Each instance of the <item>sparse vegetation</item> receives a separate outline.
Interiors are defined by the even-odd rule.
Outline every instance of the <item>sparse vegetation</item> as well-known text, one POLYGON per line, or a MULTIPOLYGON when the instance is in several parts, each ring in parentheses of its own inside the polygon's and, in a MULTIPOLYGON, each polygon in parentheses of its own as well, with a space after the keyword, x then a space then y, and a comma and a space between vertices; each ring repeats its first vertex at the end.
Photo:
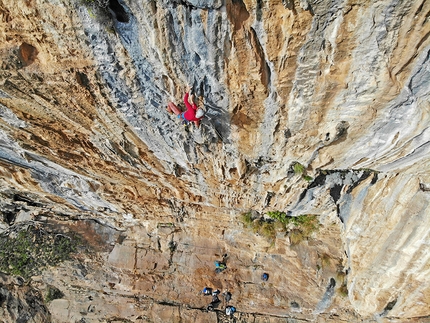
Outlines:
POLYGON ((310 235, 318 229, 319 225, 318 219, 316 215, 312 215, 310 214, 308 215, 301 215, 297 217, 290 217, 292 218, 291 222, 296 226, 299 231, 301 231, 303 238, 307 239, 310 235))
POLYGON ((259 233, 260 230, 263 222, 263 219, 261 218, 260 218, 253 220, 253 222, 251 224, 252 231, 255 233, 259 233))
POLYGON ((339 283, 340 287, 337 290, 340 296, 345 297, 349 296, 348 295, 348 291, 346 278, 346 274, 343 272, 338 272, 337 275, 337 281, 341 282, 339 283))
POLYGON ((288 224, 288 218, 285 212, 277 211, 270 211, 266 214, 271 218, 277 220, 282 223, 284 224, 288 224))
POLYGON ((64 234, 49 232, 35 225, 29 225, 27 226, 16 226, 0 235, 0 244, 2 247, 0 251, 0 271, 10 274, 28 278, 33 275, 39 274, 42 269, 49 265, 55 265, 70 258, 70 254, 77 251, 78 239, 64 234))
POLYGON ((64 297, 64 294, 57 288, 51 285, 48 285, 47 288, 47 292, 45 298, 45 303, 48 303, 56 299, 60 299, 64 297))
POLYGON ((81 2, 87 9, 89 15, 92 19, 96 21, 102 26, 104 26, 105 31, 110 34, 115 34, 116 32, 113 23, 112 15, 111 13, 112 9, 111 4, 111 0, 81 0, 81 2))
POLYGON ((305 240, 305 236, 303 235, 302 231, 301 231, 297 229, 294 229, 290 231, 289 234, 290 241, 292 245, 296 245, 305 240))
POLYGON ((82 0, 84 4, 89 5, 96 5, 100 7, 105 8, 108 6, 109 2, 109 0, 82 0))
POLYGON ((305 170, 305 167, 301 164, 298 162, 294 162, 296 163, 293 163, 292 167, 295 174, 303 174, 305 170))
POLYGON ((276 230, 275 232, 274 222, 263 221, 261 225, 260 230, 259 232, 264 236, 270 239, 270 240, 274 240, 276 237, 276 230))
POLYGON ((313 181, 313 177, 307 175, 305 166, 298 162, 293 162, 290 167, 291 167, 292 171, 297 175, 301 175, 302 179, 303 179, 308 182, 309 182, 313 181))
POLYGON ((274 221, 269 219, 265 219, 262 217, 257 216, 253 216, 252 212, 248 212, 241 215, 241 221, 256 234, 262 235, 270 240, 274 240, 276 236, 276 229, 274 221))
POLYGON ((292 216, 288 216, 285 212, 275 211, 267 212, 267 215, 273 219, 277 220, 282 223, 286 226, 294 227, 299 230, 307 236, 308 236, 318 228, 318 221, 316 215, 301 215, 296 217, 292 216))
POLYGON ((329 255, 325 253, 321 254, 323 255, 319 255, 319 256, 321 263, 322 268, 326 268, 330 266, 331 262, 331 259, 329 255))
POLYGON ((251 225, 253 220, 251 211, 246 213, 242 214, 242 222, 246 224, 247 225, 251 225))
POLYGON ((309 182, 313 181, 313 177, 312 177, 308 175, 303 175, 302 177, 305 181, 309 182))
POLYGON ((345 281, 339 288, 338 290, 339 294, 343 297, 347 297, 348 295, 348 291, 347 286, 345 281))
POLYGON ((255 216, 250 212, 242 214, 241 219, 243 223, 255 233, 257 233, 271 240, 274 240, 277 232, 284 232, 288 234, 293 245, 298 243, 310 237, 313 232, 317 230, 319 226, 317 216, 315 215, 301 215, 296 217, 288 216, 285 212, 277 211, 271 211, 266 214, 269 218, 269 219, 263 217, 255 216))

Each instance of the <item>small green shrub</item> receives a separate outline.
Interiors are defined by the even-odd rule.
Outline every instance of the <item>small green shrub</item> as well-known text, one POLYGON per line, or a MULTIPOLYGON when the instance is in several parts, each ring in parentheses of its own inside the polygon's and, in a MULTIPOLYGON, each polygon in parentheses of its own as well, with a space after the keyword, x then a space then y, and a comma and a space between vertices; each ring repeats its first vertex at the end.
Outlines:
POLYGON ((309 182, 313 181, 313 178, 311 176, 307 175, 302 175, 302 177, 305 181, 309 182))
POLYGON ((326 268, 330 266, 331 262, 330 256, 328 254, 324 253, 321 255, 319 255, 319 256, 321 263, 322 268, 326 268))
POLYGON ((45 297, 45 303, 48 303, 56 299, 60 299, 64 297, 64 295, 59 289, 54 286, 50 285, 48 285, 47 288, 47 293, 45 297))
POLYGON ((242 222, 249 226, 250 225, 252 224, 253 220, 252 214, 251 212, 247 212, 247 213, 242 214, 242 222))
POLYGON ((299 162, 295 162, 292 167, 295 174, 303 174, 305 170, 305 167, 301 164, 299 162))
POLYGON ((299 175, 301 175, 301 178, 306 181, 308 182, 312 182, 314 178, 308 175, 307 174, 305 166, 301 164, 298 162, 293 162, 290 167, 294 173, 294 174, 299 175))
POLYGON ((271 218, 277 220, 282 223, 285 224, 289 223, 288 222, 288 218, 285 212, 277 211, 270 211, 266 213, 271 218))
POLYGON ((280 222, 285 228, 289 233, 290 240, 293 245, 297 244, 306 239, 315 231, 318 229, 319 225, 318 220, 316 215, 302 215, 295 217, 289 216, 284 212, 277 211, 267 212, 268 216, 280 222))
POLYGON ((251 211, 243 214, 242 213, 241 220, 247 227, 251 229, 253 233, 258 234, 267 238, 271 240, 275 239, 276 235, 276 232, 275 225, 274 221, 266 220, 262 217, 258 218, 253 216, 251 211))
POLYGON ((342 284, 338 289, 338 293, 343 297, 347 297, 348 295, 348 289, 346 283, 342 284))
POLYGON ((305 215, 301 215, 296 217, 292 217, 294 225, 298 227, 303 233, 305 237, 309 237, 312 233, 318 229, 319 225, 318 219, 316 215, 307 214, 305 215))
POLYGON ((340 296, 345 297, 349 296, 348 295, 348 292, 346 275, 344 272, 340 271, 338 271, 337 276, 337 281, 341 282, 340 283, 340 287, 337 290, 340 296))
POLYGON ((274 240, 276 237, 276 233, 275 229, 274 224, 275 223, 271 222, 264 221, 261 226, 259 232, 262 235, 267 238, 271 240, 274 240))

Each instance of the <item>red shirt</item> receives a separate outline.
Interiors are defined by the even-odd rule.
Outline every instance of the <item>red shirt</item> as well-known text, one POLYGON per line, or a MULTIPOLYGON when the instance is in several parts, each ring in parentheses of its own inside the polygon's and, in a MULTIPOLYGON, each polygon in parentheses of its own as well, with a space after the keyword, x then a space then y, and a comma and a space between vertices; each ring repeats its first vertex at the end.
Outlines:
POLYGON ((186 112, 183 113, 185 119, 189 121, 197 121, 201 119, 202 118, 196 118, 195 113, 196 115, 196 110, 198 109, 197 105, 194 103, 191 105, 188 101, 189 94, 188 93, 185 93, 184 100, 185 105, 187 108, 186 112))

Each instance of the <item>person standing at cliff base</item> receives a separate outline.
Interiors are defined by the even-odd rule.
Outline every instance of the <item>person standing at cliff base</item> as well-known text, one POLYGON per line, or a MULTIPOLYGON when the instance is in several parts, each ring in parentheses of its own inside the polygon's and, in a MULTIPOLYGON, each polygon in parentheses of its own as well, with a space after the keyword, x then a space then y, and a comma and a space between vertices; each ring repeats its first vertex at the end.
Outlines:
POLYGON ((236 311, 236 308, 233 306, 227 306, 225 310, 226 315, 229 316, 233 315, 236 311))
POLYGON ((200 292, 204 294, 203 295, 207 296, 212 294, 212 288, 208 287, 206 287, 200 292))
POLYGON ((200 122, 204 115, 204 110, 198 108, 194 101, 194 95, 192 92, 190 95, 190 88, 191 87, 187 86, 185 95, 184 96, 184 103, 187 109, 185 112, 181 112, 181 111, 173 102, 169 102, 167 107, 167 111, 176 115, 179 119, 183 119, 186 124, 190 122, 194 122, 194 123, 198 129, 200 122))

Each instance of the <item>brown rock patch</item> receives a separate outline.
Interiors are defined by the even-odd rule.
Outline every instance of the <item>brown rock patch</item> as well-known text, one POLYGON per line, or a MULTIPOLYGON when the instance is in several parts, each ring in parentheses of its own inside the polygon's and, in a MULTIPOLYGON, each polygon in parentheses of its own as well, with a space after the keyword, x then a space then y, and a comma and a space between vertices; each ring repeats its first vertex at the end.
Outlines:
POLYGON ((19 48, 19 53, 18 55, 21 62, 24 67, 30 65, 34 62, 37 57, 38 53, 38 50, 33 46, 29 44, 24 42, 19 48))

